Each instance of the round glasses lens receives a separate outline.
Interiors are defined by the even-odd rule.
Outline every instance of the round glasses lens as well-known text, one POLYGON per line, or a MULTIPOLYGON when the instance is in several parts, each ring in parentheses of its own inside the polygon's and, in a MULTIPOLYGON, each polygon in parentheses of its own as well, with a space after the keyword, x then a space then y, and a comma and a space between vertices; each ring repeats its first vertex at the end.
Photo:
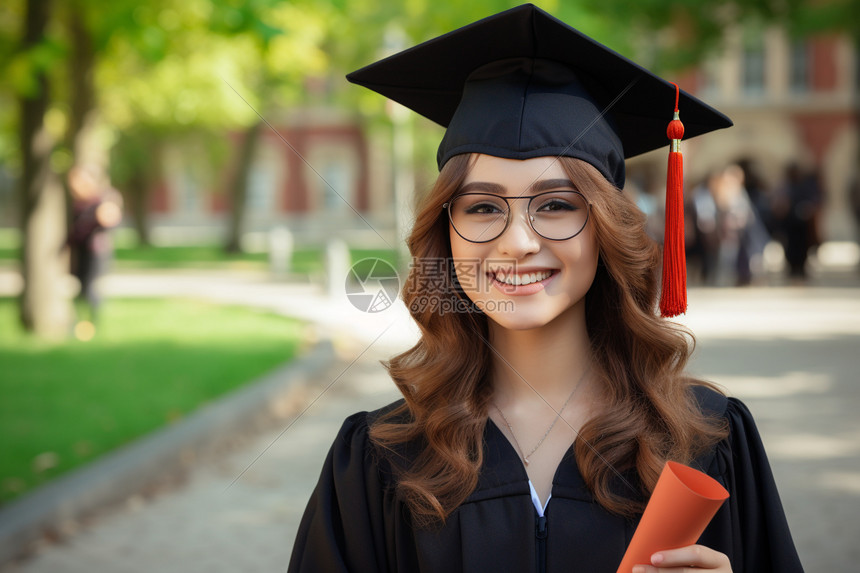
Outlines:
POLYGON ((570 238, 578 234, 584 227, 588 218, 588 204, 582 195, 573 191, 553 191, 536 195, 531 201, 529 207, 529 214, 534 230, 543 237, 553 240, 562 240, 570 238))
POLYGON ((485 242, 495 239, 504 231, 506 224, 508 207, 505 201, 498 197, 493 195, 477 193, 467 193, 455 197, 451 202, 449 209, 452 223, 455 229, 464 239, 474 242, 485 242))

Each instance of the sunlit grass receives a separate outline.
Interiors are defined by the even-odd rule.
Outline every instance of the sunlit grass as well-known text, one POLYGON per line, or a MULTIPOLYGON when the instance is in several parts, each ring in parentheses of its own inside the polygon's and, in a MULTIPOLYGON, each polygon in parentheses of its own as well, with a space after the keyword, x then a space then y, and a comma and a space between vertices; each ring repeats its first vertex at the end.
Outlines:
POLYGON ((296 320, 238 307, 224 307, 190 300, 112 300, 105 304, 95 336, 90 342, 47 343, 22 334, 17 323, 15 302, 10 299, 0 299, 0 443, 0 502, 4 502, 33 487, 155 429, 183 418, 201 405, 261 375, 294 357, 305 328, 296 320))
MULTIPOLYGON (((120 247, 115 250, 112 268, 119 270, 144 269, 170 269, 187 268, 235 270, 240 269, 264 271, 269 267, 268 253, 226 253, 219 245, 208 246, 172 246, 120 247)), ((304 247, 293 250, 290 269, 292 273, 302 275, 317 275, 325 272, 325 249, 321 247, 304 247)), ((383 258, 397 268, 397 252, 392 249, 362 249, 352 248, 350 252, 352 262, 371 257, 383 258)), ((0 245, 0 263, 5 262, 11 263, 18 260, 18 249, 0 245)))
MULTIPOLYGON (((219 246, 177 246, 175 247, 138 247, 117 249, 115 253, 117 268, 173 268, 194 267, 217 268, 242 268, 264 270, 269 263, 267 253, 241 253, 227 254, 219 246)), ((324 248, 305 247, 295 249, 292 254, 290 267, 291 273, 302 274, 322 273, 325 268, 325 252, 324 248)), ((350 254, 353 262, 369 257, 383 258, 395 265, 397 253, 390 249, 351 249, 350 254)))
POLYGON ((171 246, 167 247, 159 246, 117 248, 114 253, 115 261, 121 266, 159 268, 173 268, 191 265, 208 267, 227 266, 243 266, 264 268, 267 261, 267 253, 228 253, 218 246, 171 246))

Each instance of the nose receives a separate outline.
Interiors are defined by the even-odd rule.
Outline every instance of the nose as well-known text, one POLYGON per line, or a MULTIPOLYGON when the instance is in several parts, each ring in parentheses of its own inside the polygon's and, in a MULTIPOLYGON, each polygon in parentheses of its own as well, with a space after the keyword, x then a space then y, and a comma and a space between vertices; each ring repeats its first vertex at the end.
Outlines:
POLYGON ((518 259, 528 254, 536 253, 540 248, 540 238, 534 230, 528 220, 529 215, 524 205, 519 209, 512 206, 510 214, 511 219, 506 229, 497 239, 496 247, 499 254, 518 259))

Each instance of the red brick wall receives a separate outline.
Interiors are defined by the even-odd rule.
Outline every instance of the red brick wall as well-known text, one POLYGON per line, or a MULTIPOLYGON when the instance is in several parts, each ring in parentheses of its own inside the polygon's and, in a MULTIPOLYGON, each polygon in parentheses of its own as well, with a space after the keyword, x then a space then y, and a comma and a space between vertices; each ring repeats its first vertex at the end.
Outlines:
POLYGON ((822 92, 833 91, 837 86, 837 78, 838 74, 836 58, 837 43, 835 38, 827 37, 816 38, 811 40, 809 45, 810 55, 810 72, 811 90, 818 92, 822 92))
POLYGON ((855 121, 854 115, 847 111, 827 113, 795 113, 792 118, 802 136, 804 142, 812 153, 816 164, 821 166, 835 134, 845 125, 855 121))
MULTIPOLYGON (((359 126, 306 126, 289 129, 280 127, 277 134, 267 125, 261 135, 262 141, 276 149, 281 149, 282 157, 286 167, 286 177, 279 194, 278 207, 281 212, 299 213, 308 211, 310 207, 310 191, 308 176, 316 177, 309 169, 302 158, 307 158, 310 151, 308 145, 311 140, 317 144, 322 141, 345 143, 355 148, 359 163, 355 202, 352 207, 363 212, 369 208, 368 160, 369 154, 367 142, 359 126)), ((241 144, 243 133, 234 132, 228 135, 232 153, 219 175, 214 179, 213 188, 205 200, 210 213, 223 213, 229 209, 229 191, 225 186, 232 180, 235 160, 235 152, 241 144)), ((151 208, 153 212, 166 213, 171 211, 167 182, 162 179, 152 189, 151 208)))

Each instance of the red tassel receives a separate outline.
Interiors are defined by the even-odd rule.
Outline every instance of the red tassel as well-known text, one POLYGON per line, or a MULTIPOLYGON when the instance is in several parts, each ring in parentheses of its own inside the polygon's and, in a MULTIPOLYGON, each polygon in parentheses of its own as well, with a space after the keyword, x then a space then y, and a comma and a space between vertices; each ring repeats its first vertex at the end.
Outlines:
POLYGON ((672 142, 668 165, 666 200, 666 218, 663 257, 662 288, 660 308, 662 317, 672 317, 685 313, 687 306, 686 275, 686 266, 684 232, 683 165, 683 157, 680 151, 680 142, 683 137, 684 128, 679 118, 678 104, 679 96, 679 89, 676 84, 676 96, 674 117, 667 129, 667 135, 672 142))

